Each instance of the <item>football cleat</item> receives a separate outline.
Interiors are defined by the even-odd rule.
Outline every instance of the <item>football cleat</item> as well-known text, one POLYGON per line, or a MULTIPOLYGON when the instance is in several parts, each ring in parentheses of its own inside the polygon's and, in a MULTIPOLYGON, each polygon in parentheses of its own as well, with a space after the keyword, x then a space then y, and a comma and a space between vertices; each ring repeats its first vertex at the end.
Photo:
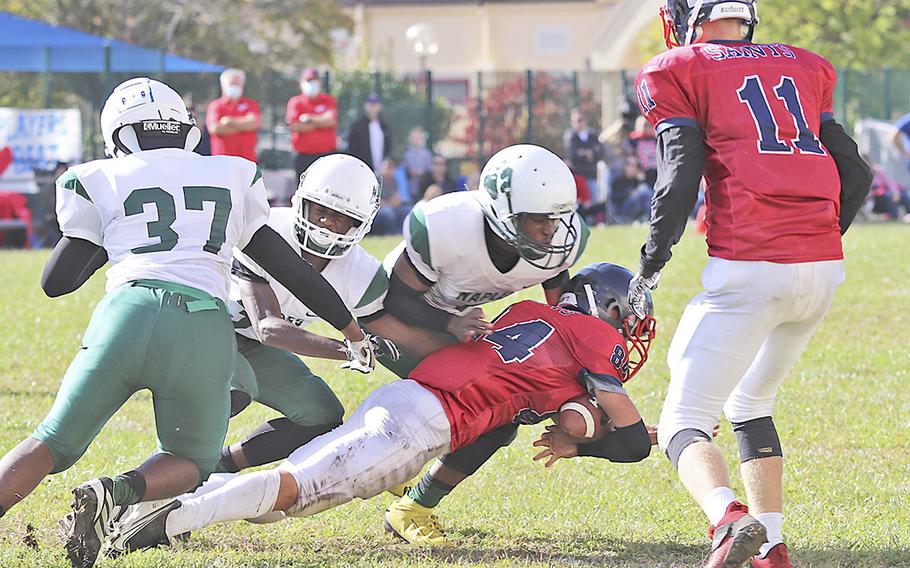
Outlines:
POLYGON ((449 543, 445 533, 436 516, 432 514, 432 509, 419 505, 408 496, 404 496, 397 501, 391 504, 383 516, 383 524, 386 531, 413 545, 425 545, 434 546, 445 545, 449 543))
POLYGON ((115 515, 113 499, 113 481, 105 476, 87 482, 72 490, 73 497, 71 522, 67 519, 61 522, 67 531, 66 548, 68 558, 74 568, 89 568, 94 565, 110 527, 110 520, 115 515))
POLYGON ((748 507, 737 501, 733 501, 727 508, 726 513, 717 526, 709 528, 709 533, 712 537, 712 550, 703 568, 745 568, 753 557, 767 540, 766 529, 758 520, 748 514, 748 507))
POLYGON ((764 557, 754 556, 750 562, 750 568, 794 568, 789 559, 787 546, 783 543, 779 543, 771 548, 764 557))
MULTIPOLYGON (((115 557, 138 550, 153 548, 163 545, 168 546, 172 543, 166 532, 166 521, 169 514, 183 504, 177 499, 163 499, 154 501, 143 502, 129 507, 114 526, 107 543, 104 556, 115 557)), ((189 533, 174 538, 184 540, 189 537, 189 533)))
POLYGON ((387 492, 399 498, 407 495, 414 486, 415 485, 414 480, 410 480, 391 488, 387 490, 387 492))

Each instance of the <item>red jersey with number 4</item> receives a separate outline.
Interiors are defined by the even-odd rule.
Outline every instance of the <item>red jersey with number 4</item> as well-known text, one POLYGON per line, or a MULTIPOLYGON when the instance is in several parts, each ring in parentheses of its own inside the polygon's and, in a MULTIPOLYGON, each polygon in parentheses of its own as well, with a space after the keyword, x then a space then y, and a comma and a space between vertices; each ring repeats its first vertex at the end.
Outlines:
POLYGON ((831 119, 836 73, 829 61, 809 51, 783 44, 755 44, 743 42, 703 43, 672 49, 652 59, 641 71, 635 84, 641 110, 659 132, 678 125, 698 126, 704 133, 707 153, 705 167, 707 216, 706 220, 709 255, 726 259, 791 263, 843 259, 839 225, 840 201, 840 181, 834 161, 819 141, 820 123, 831 119))
POLYGON ((451 426, 451 450, 469 444, 483 434, 511 422, 527 424, 539 422, 547 415, 556 411, 566 400, 589 392, 587 375, 619 384, 627 358, 625 340, 616 329, 595 317, 530 301, 522 301, 511 306, 494 321, 494 331, 485 337, 445 348, 427 357, 408 376, 435 394, 443 405, 451 426))

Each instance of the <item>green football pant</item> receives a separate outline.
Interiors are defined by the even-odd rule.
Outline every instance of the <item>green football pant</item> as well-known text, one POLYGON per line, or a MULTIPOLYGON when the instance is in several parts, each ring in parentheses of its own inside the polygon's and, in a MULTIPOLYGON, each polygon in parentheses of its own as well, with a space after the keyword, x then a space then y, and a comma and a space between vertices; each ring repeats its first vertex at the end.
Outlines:
POLYGON ((236 338, 238 350, 232 388, 247 393, 253 400, 280 412, 298 426, 317 426, 342 422, 344 407, 329 386, 309 369, 307 365, 295 354, 285 350, 267 346, 238 334, 236 338))
POLYGON ((50 447, 55 462, 54 473, 66 470, 81 457, 103 426, 131 395, 143 388, 152 391, 159 450, 189 459, 195 463, 204 479, 217 466, 229 419, 229 386, 234 367, 235 340, 231 320, 222 302, 197 289, 168 282, 148 280, 136 282, 119 287, 105 296, 94 311, 79 351, 67 370, 52 408, 32 436, 50 447))

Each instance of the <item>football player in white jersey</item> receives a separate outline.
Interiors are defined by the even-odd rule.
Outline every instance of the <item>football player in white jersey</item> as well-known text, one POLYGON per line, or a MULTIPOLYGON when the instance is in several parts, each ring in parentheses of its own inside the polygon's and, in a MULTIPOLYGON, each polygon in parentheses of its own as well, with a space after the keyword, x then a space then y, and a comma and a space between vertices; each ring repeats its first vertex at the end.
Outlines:
POLYGON ((113 509, 139 502, 178 495, 198 485, 217 466, 229 414, 229 383, 234 370, 234 333, 226 307, 232 251, 236 245, 347 337, 348 367, 369 372, 374 362, 372 346, 332 287, 267 225, 268 207, 259 167, 245 159, 225 156, 205 157, 192 153, 201 136, 179 95, 163 83, 138 77, 117 86, 102 109, 101 122, 106 151, 113 159, 94 161, 71 168, 57 181, 57 213, 63 237, 45 268, 42 284, 47 295, 56 296, 74 291, 98 268, 109 261, 107 293, 95 310, 78 351, 65 376, 52 409, 33 434, 0 459, 0 516, 29 494, 47 474, 64 471, 80 458, 105 423, 134 392, 148 388, 153 394, 159 451, 136 469, 115 477, 94 479, 74 489, 74 516, 67 544, 68 556, 75 567, 93 565, 113 509))
MULTIPOLYGON (((284 414, 265 423, 242 441, 225 448, 217 471, 232 472, 286 458, 293 450, 340 425, 345 411, 330 387, 295 354, 328 359, 345 359, 342 342, 305 330, 319 317, 243 252, 235 252, 230 307, 237 335, 238 355, 232 390, 232 417, 254 399, 284 414)), ((351 155, 333 154, 317 159, 303 174, 291 207, 272 208, 268 224, 329 281, 359 323, 385 338, 372 337, 378 355, 396 359, 398 343, 421 358, 445 344, 422 330, 403 325, 382 309, 389 279, 381 263, 358 244, 369 231, 380 204, 380 184, 370 167, 351 155)))
MULTIPOLYGON (((452 341, 467 341, 491 329, 479 306, 536 285, 542 285, 547 302, 555 305, 569 280, 568 269, 576 263, 584 251, 590 231, 576 211, 577 190, 570 170, 558 156, 539 146, 524 144, 504 148, 490 159, 481 172, 481 187, 476 191, 450 193, 417 206, 405 221, 404 242, 386 257, 385 264, 390 273, 390 288, 385 304, 387 310, 403 322, 438 332, 448 332, 452 341)), ((386 527, 413 544, 444 544, 445 536, 431 511, 443 497, 490 458, 497 449, 513 441, 518 426, 510 424, 486 434, 473 443, 439 459, 417 485, 389 508, 385 515, 386 527)), ((396 372, 406 377, 407 370, 403 356, 396 372)))

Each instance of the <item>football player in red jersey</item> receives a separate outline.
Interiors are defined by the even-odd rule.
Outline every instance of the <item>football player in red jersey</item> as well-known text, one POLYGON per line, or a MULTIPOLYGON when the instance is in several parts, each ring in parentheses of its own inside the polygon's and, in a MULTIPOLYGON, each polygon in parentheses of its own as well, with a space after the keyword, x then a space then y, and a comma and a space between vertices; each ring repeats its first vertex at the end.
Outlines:
POLYGON ((687 305, 668 352, 671 379, 658 429, 660 446, 677 469, 682 482, 710 519, 713 544, 707 567, 791 567, 782 537, 782 451, 771 415, 776 392, 823 318, 844 275, 841 239, 868 193, 872 176, 851 139, 832 116, 836 70, 821 55, 780 43, 758 44, 750 41, 758 20, 755 1, 668 0, 663 10, 669 49, 646 64, 635 81, 640 108, 658 132, 658 174, 648 241, 642 248, 640 270, 630 285, 630 305, 636 311, 648 289, 653 289, 695 203, 702 175, 706 181, 708 263, 701 279, 705 290, 687 305), (739 443, 742 474, 751 511, 735 499, 724 458, 711 441, 711 428, 722 411, 732 423, 739 443))
POLYGON ((471 443, 483 434, 510 422, 535 423, 555 413, 566 400, 591 392, 616 428, 598 441, 577 445, 577 454, 633 463, 649 456, 651 443, 647 428, 623 385, 641 366, 654 335, 654 319, 649 315, 639 321, 625 303, 632 272, 616 265, 602 262, 582 269, 570 282, 557 307, 526 300, 509 306, 493 323, 492 332, 476 340, 449 346, 425 358, 405 379, 384 385, 369 395, 342 426, 300 447, 279 468, 222 479, 178 500, 128 511, 114 529, 109 549, 122 552, 169 543, 173 537, 220 521, 250 519, 260 523, 280 520, 288 516, 308 516, 348 502, 354 498, 370 498, 415 476, 428 460, 471 443), (635 360, 629 361, 629 344, 635 353, 635 360))

